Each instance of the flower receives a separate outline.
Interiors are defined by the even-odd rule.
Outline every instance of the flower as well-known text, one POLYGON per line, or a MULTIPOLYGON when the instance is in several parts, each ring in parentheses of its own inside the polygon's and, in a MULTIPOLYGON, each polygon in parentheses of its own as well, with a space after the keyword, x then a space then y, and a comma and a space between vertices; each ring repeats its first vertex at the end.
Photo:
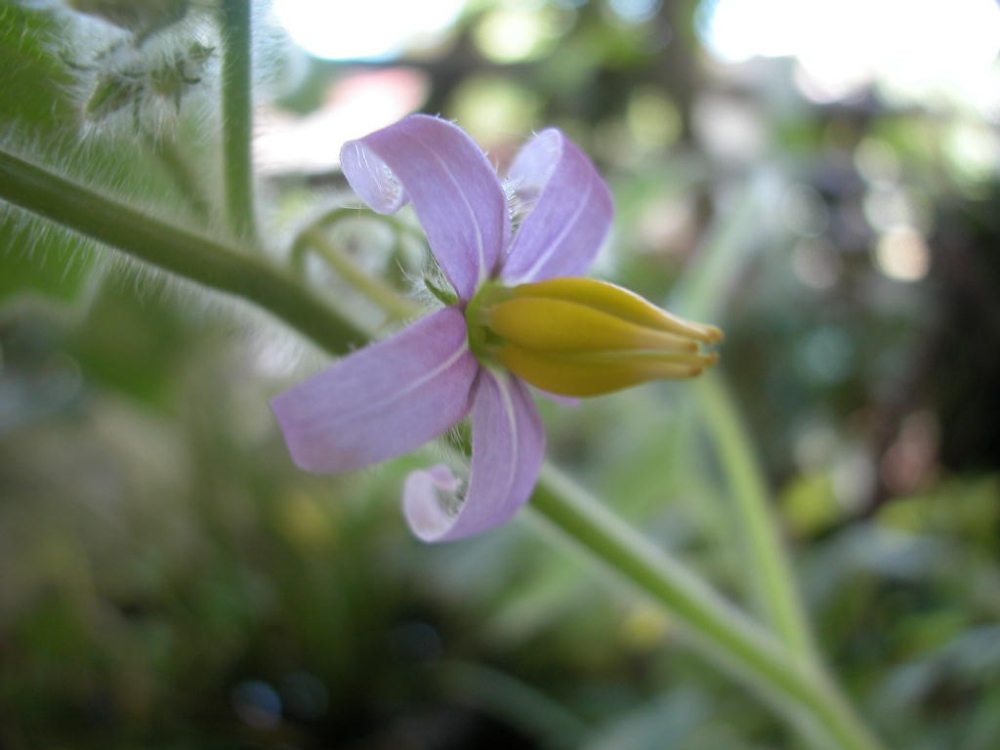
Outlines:
POLYGON ((519 151, 506 177, 520 211, 516 232, 503 185, 482 150, 456 125, 435 117, 414 115, 344 146, 340 155, 344 173, 356 193, 378 213, 392 213, 411 202, 439 265, 455 291, 456 301, 420 319, 390 337, 358 351, 275 397, 272 404, 294 461, 304 470, 333 473, 360 468, 407 453, 472 415, 472 459, 467 487, 444 464, 411 473, 404 484, 403 511, 414 534, 427 542, 454 539, 481 532, 508 521, 529 498, 540 471, 545 445, 544 428, 527 383, 552 393, 573 396, 597 395, 657 377, 691 377, 713 362, 716 355, 701 353, 699 344, 720 341, 719 329, 678 319, 618 286, 576 277, 586 271, 607 235, 614 210, 609 190, 587 157, 556 128, 539 132, 519 151))

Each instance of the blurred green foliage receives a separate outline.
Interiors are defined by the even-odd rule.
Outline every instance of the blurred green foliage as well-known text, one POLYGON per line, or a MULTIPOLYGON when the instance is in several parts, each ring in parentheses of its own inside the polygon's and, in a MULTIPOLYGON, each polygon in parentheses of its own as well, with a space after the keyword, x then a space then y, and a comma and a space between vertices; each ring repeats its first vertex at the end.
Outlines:
MULTIPOLYGON (((668 618, 584 565, 530 515, 486 538, 429 549, 408 538, 396 506, 402 476, 428 456, 401 459, 365 473, 316 479, 291 467, 266 400, 320 360, 259 313, 125 263, 108 251, 0 205, 0 748, 25 748, 780 748, 794 745, 752 698, 688 654, 668 618)), ((599 272, 652 298, 704 313, 728 332, 722 366, 743 408, 793 551, 800 584, 824 650, 865 714, 893 747, 989 750, 1000 745, 1000 286, 997 170, 969 167, 943 145, 969 114, 894 105, 874 89, 852 99, 817 105, 797 90, 788 61, 757 61, 735 76, 708 62, 694 32, 697 2, 664 3, 649 19, 626 23, 602 0, 529 5, 549 34, 522 58, 498 61, 483 30, 504 4, 472 3, 445 43, 421 56, 377 64, 415 68, 427 87, 422 109, 455 117, 501 158, 534 127, 561 125, 593 155, 615 188, 617 232, 599 272), (908 205, 929 258, 926 273, 907 281, 886 272, 884 212, 908 205), (759 136, 748 149, 711 135, 712 122, 740 123, 759 136)), ((0 142, 177 219, 212 222, 215 63, 201 56, 181 98, 137 85, 114 91, 124 101, 108 106, 108 81, 144 81, 129 35, 57 3, 0 2, 0 142)), ((551 455, 627 517, 738 597, 743 572, 725 483, 706 445, 703 408, 686 384, 647 387, 570 408, 544 403, 551 455)), ((262 82, 261 99, 306 116, 358 67, 301 58, 272 40, 262 54, 301 72, 294 82, 262 82)), ((270 223, 287 234, 302 215, 344 199, 337 173, 281 173, 262 177, 270 223)), ((370 223, 343 229, 347 248, 374 249, 357 260, 403 287, 423 264, 404 231, 370 223)), ((141 41, 161 63, 215 41, 211 13, 193 2, 185 17, 141 41)), ((363 304, 314 267, 318 282, 347 305, 363 304)))

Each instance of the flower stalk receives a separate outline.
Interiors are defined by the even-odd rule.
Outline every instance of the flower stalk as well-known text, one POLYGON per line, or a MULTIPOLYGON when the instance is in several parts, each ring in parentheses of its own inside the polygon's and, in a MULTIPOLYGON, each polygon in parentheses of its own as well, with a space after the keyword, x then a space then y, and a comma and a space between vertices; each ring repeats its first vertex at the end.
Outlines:
POLYGON ((391 320, 405 320, 419 313, 417 305, 403 298, 390 287, 379 279, 367 273, 361 268, 317 226, 310 226, 299 234, 292 249, 292 255, 300 264, 306 250, 313 250, 347 284, 353 287, 381 308, 391 320))

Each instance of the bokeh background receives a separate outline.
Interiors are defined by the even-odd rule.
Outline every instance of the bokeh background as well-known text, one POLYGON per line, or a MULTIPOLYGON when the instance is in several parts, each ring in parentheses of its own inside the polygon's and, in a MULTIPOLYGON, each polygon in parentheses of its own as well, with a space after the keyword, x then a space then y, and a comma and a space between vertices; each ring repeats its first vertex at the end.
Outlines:
MULTIPOLYGON (((894 748, 1000 748, 1000 101, 1000 11, 992 0, 793 2, 786 0, 438 0, 431 2, 276 0, 255 6, 256 160, 269 250, 282 259, 302 224, 351 199, 335 162, 340 144, 419 109, 455 119, 502 165, 532 130, 559 125, 591 155, 614 189, 616 229, 595 273, 726 330, 720 368, 735 395, 765 473, 822 647, 863 714, 894 748)), ((308 343, 247 307, 124 262, 112 253, 0 205, 0 748, 427 748, 787 748, 799 746, 754 697, 689 652, 668 617, 586 562, 528 511, 509 527, 478 539, 431 548, 410 539, 397 506, 402 478, 435 450, 350 475, 312 478, 291 465, 266 399, 326 361, 308 343)), ((209 0, 152 4, 180 9, 151 30, 113 16, 114 2, 0 2, 0 139, 141 206, 211 222, 218 185, 217 32, 209 0)), ((571 408, 545 404, 551 460, 739 601, 745 588, 727 478, 705 432, 704 400, 684 383, 650 385, 571 408)), ((427 265, 421 236, 403 222, 337 222, 325 230, 358 264, 409 293, 427 265)), ((376 328, 380 313, 314 258, 306 265, 315 286, 376 328)))

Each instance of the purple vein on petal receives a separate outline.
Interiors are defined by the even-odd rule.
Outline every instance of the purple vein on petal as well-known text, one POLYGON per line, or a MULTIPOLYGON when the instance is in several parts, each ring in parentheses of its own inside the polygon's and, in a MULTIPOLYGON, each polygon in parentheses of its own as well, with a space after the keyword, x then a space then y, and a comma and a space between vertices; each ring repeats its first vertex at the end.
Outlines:
POLYGON ((459 180, 450 166, 433 147, 426 144, 423 140, 411 135, 413 139, 428 151, 445 172, 461 198, 464 207, 471 219, 471 223, 475 227, 476 241, 477 276, 476 283, 477 287, 484 281, 487 275, 492 269, 488 267, 485 251, 484 231, 480 220, 459 180))
POLYGON ((406 398, 415 391, 419 390, 430 381, 434 380, 457 363, 462 356, 469 352, 469 348, 467 342, 461 345, 449 358, 440 365, 402 389, 391 394, 381 401, 365 405, 359 414, 381 411, 386 407, 406 398))
POLYGON ((423 318, 388 339, 362 349, 274 398, 271 402, 295 462, 305 470, 334 473, 358 468, 404 454, 443 432, 469 413, 469 394, 479 366, 468 347, 463 314, 454 308, 445 308, 423 318))
POLYGON ((466 133, 447 121, 424 115, 412 115, 396 124, 344 145, 341 156, 344 173, 359 196, 378 212, 393 213, 405 202, 411 201, 439 264, 460 297, 468 300, 482 281, 494 270, 510 230, 504 192, 494 168, 480 148, 466 133))
POLYGON ((510 492, 516 477, 520 454, 520 442, 518 426, 515 416, 515 409, 508 386, 502 379, 498 378, 496 380, 504 407, 503 411, 507 421, 509 431, 511 436, 512 450, 506 478, 502 495, 507 496, 510 492))
POLYGON ((572 230, 576 222, 587 207, 587 202, 593 190, 593 183, 588 180, 585 192, 572 216, 563 227, 561 231, 536 258, 528 269, 520 273, 518 279, 510 279, 508 283, 521 283, 535 280, 540 271, 549 261, 554 253, 562 249, 562 243, 572 230))
POLYGON ((453 539, 479 533, 509 521, 528 499, 533 488, 544 456, 545 435, 541 419, 533 400, 525 385, 508 374, 482 370, 472 410, 473 444, 472 470, 465 504, 453 527, 443 538, 453 539))
POLYGON ((505 282, 512 284, 584 273, 603 243, 611 224, 614 204, 607 186, 587 156, 559 131, 550 129, 539 134, 520 151, 512 166, 510 176, 519 190, 530 194, 529 208, 521 223, 503 263, 501 276, 505 282))
POLYGON ((444 467, 413 473, 404 487, 404 511, 413 532, 424 541, 444 541, 473 535, 507 522, 528 499, 536 481, 544 453, 544 431, 538 411, 525 385, 508 375, 481 370, 472 407, 473 448, 471 472, 464 500, 456 496, 458 484, 444 467))

